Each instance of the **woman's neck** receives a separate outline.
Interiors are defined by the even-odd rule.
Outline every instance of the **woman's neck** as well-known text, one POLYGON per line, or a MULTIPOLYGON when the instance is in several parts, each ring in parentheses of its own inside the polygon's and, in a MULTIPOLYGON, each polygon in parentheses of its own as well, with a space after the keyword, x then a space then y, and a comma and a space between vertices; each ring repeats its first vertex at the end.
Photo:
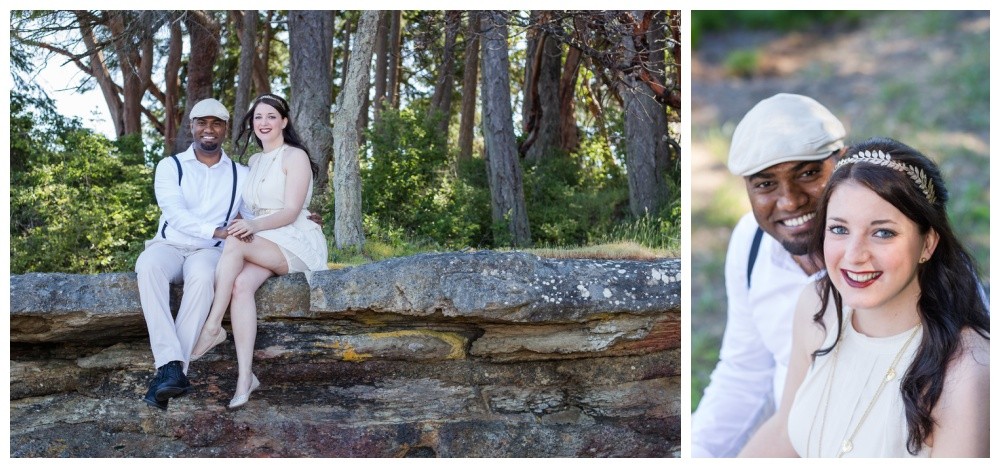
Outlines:
POLYGON ((856 309, 851 318, 854 329, 865 336, 874 337, 884 337, 897 335, 911 329, 922 322, 918 310, 918 295, 902 294, 889 304, 885 304, 879 307, 870 309, 856 309))
POLYGON ((264 153, 270 153, 282 146, 284 143, 283 138, 278 138, 266 142, 262 142, 262 149, 264 153))

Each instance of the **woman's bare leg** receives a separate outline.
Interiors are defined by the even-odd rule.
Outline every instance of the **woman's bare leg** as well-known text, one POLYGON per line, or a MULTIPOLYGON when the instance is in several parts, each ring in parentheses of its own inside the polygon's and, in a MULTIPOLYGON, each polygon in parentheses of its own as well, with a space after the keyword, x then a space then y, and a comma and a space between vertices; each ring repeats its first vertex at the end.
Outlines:
POLYGON ((211 348, 215 338, 221 331, 222 320, 232 298, 233 286, 237 276, 241 273, 248 262, 255 264, 279 275, 287 274, 288 266, 284 256, 277 245, 259 236, 255 236, 251 242, 245 242, 234 239, 226 242, 222 255, 216 267, 215 292, 211 309, 197 342, 192 351, 192 356, 199 356, 211 348))
POLYGON ((275 274, 271 270, 252 263, 247 263, 236 279, 233 288, 231 306, 231 320, 238 363, 238 377, 235 395, 245 394, 249 389, 252 381, 252 363, 256 336, 257 312, 255 298, 255 293, 262 283, 275 274))

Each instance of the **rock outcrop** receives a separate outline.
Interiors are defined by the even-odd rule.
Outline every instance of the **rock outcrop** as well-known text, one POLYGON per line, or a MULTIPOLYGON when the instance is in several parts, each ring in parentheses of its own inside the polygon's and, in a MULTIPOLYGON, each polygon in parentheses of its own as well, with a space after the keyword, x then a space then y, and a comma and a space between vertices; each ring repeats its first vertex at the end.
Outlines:
MULTIPOLYGON (((152 360, 133 273, 95 275, 33 274, 11 276, 11 457, 279 456, 286 457, 468 457, 677 456, 680 442, 680 261, 549 260, 525 253, 476 252, 417 255, 338 270, 271 278, 258 292, 258 329, 254 369, 263 384, 243 409, 229 412, 225 407, 234 390, 236 373, 232 338, 189 367, 194 391, 171 401, 168 412, 148 408, 140 399, 152 374, 152 360)), ((182 288, 172 290, 177 305, 182 288)))

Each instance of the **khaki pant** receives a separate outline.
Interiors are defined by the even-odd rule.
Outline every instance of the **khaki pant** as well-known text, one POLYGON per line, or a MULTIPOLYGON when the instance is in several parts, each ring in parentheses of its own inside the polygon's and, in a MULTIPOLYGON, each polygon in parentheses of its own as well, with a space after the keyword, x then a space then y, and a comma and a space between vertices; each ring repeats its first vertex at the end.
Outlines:
POLYGON ((154 240, 147 243, 146 248, 136 262, 135 270, 137 274, 140 299, 149 334, 150 343, 156 369, 174 360, 183 362, 183 369, 186 374, 192 350, 210 310, 214 294, 214 279, 216 265, 221 255, 221 248, 200 248, 181 246, 154 240), (170 284, 183 282, 183 293, 176 320, 170 310, 170 284))

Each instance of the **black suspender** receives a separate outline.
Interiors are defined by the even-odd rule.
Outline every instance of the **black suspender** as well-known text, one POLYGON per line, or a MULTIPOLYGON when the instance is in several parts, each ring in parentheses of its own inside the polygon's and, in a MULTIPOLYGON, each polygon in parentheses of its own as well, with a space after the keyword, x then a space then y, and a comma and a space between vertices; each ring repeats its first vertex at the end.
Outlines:
MULTIPOLYGON (((236 162, 231 160, 232 176, 232 187, 230 203, 228 208, 224 216, 222 227, 225 227, 228 223, 229 217, 235 203, 235 199, 237 190, 237 183, 238 175, 236 162)), ((176 155, 171 156, 177 166, 178 174, 178 186, 180 186, 182 181, 183 173, 182 167, 180 162, 176 155)), ((164 221, 164 225, 161 231, 161 237, 166 238, 165 231, 168 223, 164 221)), ((218 241, 215 245, 216 247, 220 245, 222 241, 218 241)))
POLYGON ((180 186, 183 174, 182 167, 180 162, 176 155, 172 155, 171 158, 174 160, 178 170, 178 186, 180 186))
POLYGON ((747 275, 747 287, 750 288, 750 279, 758 253, 763 234, 762 228, 758 227, 754 235, 752 242, 748 260, 747 275))
MULTIPOLYGON (((177 167, 178 173, 178 186, 180 187, 183 174, 182 166, 179 160, 176 155, 171 155, 171 157, 174 161, 177 167)), ((161 230, 161 237, 165 239, 166 238, 165 233, 166 228, 169 223, 165 221, 162 229, 161 230)))
MULTIPOLYGON (((235 198, 237 190, 237 169, 235 161, 231 161, 232 171, 232 180, 233 182, 232 187, 230 204, 224 216, 222 227, 224 227, 228 224, 228 220, 235 201, 235 198)), ((222 241, 218 241, 215 245, 216 247, 220 245, 222 241)))

